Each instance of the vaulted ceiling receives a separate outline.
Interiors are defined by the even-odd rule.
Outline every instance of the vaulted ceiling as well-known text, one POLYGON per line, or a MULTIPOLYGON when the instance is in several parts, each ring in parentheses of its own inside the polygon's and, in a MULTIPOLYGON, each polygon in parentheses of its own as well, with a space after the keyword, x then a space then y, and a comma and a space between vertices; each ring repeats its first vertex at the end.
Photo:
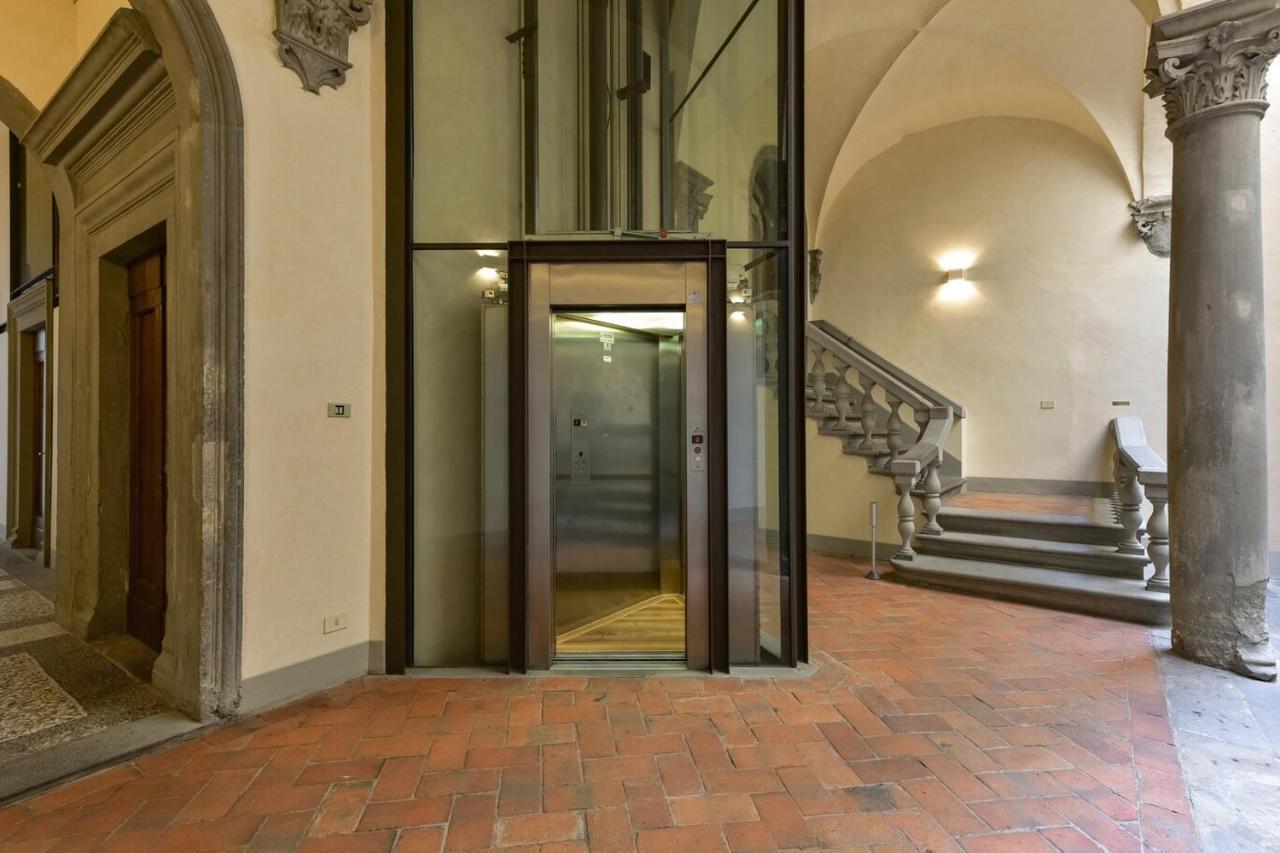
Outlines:
POLYGON ((1201 0, 958 0, 807 0, 807 61, 806 172, 810 223, 815 234, 843 188, 868 162, 907 136, 947 124, 982 117, 1024 117, 1056 122, 1081 134, 1108 152, 1136 198, 1143 190, 1144 120, 1143 72, 1150 20, 1201 0))

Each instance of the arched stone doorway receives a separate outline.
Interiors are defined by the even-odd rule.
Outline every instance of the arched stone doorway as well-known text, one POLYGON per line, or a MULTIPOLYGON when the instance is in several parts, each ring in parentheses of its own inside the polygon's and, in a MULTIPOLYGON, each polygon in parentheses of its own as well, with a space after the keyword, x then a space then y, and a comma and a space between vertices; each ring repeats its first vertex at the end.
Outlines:
POLYGON ((0 78, 0 120, 13 129, 48 171, 60 213, 58 260, 60 349, 55 379, 58 419, 51 445, 57 462, 53 562, 58 575, 57 615, 64 627, 85 638, 119 629, 123 625, 129 544, 129 431, 128 374, 129 268, 146 256, 160 256, 165 284, 163 440, 163 570, 167 601, 152 682, 176 707, 200 719, 234 714, 239 703, 241 610, 243 199, 242 115, 235 73, 222 34, 205 0, 131 0, 134 8, 120 11, 41 111, 0 78))

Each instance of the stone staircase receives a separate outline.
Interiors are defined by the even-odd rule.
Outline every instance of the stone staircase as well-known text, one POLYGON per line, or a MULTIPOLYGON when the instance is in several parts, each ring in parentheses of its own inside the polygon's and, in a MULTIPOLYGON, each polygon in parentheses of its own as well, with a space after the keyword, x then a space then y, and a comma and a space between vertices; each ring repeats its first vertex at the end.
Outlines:
POLYGON ((898 531, 902 544, 891 560, 897 581, 1161 626, 1169 623, 1167 493, 1163 462, 1147 447, 1140 420, 1118 417, 1111 426, 1116 446, 1116 497, 1096 507, 1092 518, 944 505, 966 488, 960 461, 947 454, 947 440, 953 426, 966 415, 964 408, 865 347, 826 321, 809 323, 806 415, 817 423, 819 435, 842 441, 843 454, 863 457, 871 473, 893 479, 897 496, 898 531), (1144 535, 1142 511, 1144 496, 1154 507, 1144 535))
POLYGON ((1066 516, 943 506, 937 518, 942 534, 920 533, 915 540, 915 555, 909 559, 893 557, 894 578, 899 581, 1147 624, 1162 625, 1169 622, 1169 594, 1146 588, 1150 562, 1145 552, 1131 553, 1119 549, 1125 538, 1125 528, 1117 522, 1066 516))

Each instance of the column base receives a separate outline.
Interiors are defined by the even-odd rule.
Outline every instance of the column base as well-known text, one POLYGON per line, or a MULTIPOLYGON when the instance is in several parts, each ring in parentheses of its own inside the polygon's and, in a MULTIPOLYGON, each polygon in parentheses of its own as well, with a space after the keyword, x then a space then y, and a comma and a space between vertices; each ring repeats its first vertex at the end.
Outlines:
POLYGON ((1155 591, 1169 593, 1171 589, 1169 579, 1158 579, 1154 577, 1147 581, 1146 585, 1146 589, 1150 591, 1155 591))
POLYGON ((1241 638, 1228 646, 1223 644, 1188 642, 1176 632, 1173 638, 1173 651, 1180 656, 1193 662, 1233 672, 1258 681, 1273 682, 1277 680, 1277 666, 1275 654, 1268 639, 1258 643, 1247 643, 1241 638))
POLYGON ((892 559, 897 560, 909 561, 914 560, 915 552, 909 549, 901 549, 893 554, 892 559))

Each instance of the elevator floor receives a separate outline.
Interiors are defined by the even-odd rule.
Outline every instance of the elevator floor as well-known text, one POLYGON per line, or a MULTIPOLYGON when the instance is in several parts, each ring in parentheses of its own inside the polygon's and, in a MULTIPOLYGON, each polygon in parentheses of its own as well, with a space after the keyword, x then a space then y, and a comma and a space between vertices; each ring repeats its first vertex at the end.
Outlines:
POLYGON ((556 637, 556 650, 558 655, 646 653, 644 654, 682 654, 685 650, 685 597, 681 594, 658 594, 560 634, 556 637))

